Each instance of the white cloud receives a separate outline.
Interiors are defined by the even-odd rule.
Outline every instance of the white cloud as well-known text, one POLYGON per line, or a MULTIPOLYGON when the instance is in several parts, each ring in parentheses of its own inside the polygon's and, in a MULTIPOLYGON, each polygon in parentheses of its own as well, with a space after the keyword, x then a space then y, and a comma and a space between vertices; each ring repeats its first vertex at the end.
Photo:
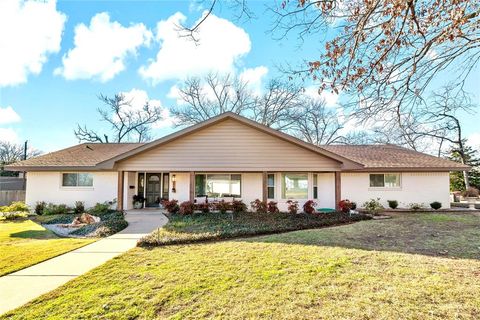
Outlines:
POLYGON ((58 52, 60 49, 61 38, 66 18, 64 14, 56 10, 56 1, 27 1, 29 2, 4 0, 0 2, 0 87, 26 83, 29 74, 39 74, 49 54, 58 52))
POLYGON ((316 100, 324 100, 326 104, 326 107, 333 108, 338 107, 339 95, 326 89, 319 93, 318 88, 318 86, 313 85, 305 88, 305 94, 310 97, 316 100))
POLYGON ((250 68, 244 69, 240 74, 239 76, 240 80, 241 80, 248 83, 248 86, 252 89, 254 93, 258 95, 261 94, 262 90, 262 82, 264 78, 268 72, 269 71, 267 67, 263 66, 258 66, 260 67, 250 68))
POLYGON ((0 128, 0 141, 5 141, 10 142, 17 143, 19 142, 19 138, 15 130, 11 128, 0 128))
POLYGON ((469 135, 467 140, 469 145, 470 145, 477 150, 480 151, 480 132, 477 132, 470 135, 469 135))
POLYGON ((154 84, 170 79, 183 79, 189 76, 200 75, 211 71, 216 72, 233 72, 239 59, 251 50, 251 42, 249 36, 242 28, 238 27, 228 20, 212 15, 201 24, 196 35, 200 43, 196 43, 187 37, 179 37, 178 26, 185 23, 186 18, 182 13, 178 12, 166 19, 161 21, 157 24, 156 40, 161 43, 159 51, 155 59, 146 66, 142 66, 139 71, 143 78, 150 81, 154 84))
POLYGON ((110 80, 117 74, 125 69, 125 60, 130 55, 136 55, 138 47, 145 45, 149 46, 153 34, 142 23, 136 24, 126 27, 115 21, 111 22, 109 14, 105 12, 96 14, 96 15, 91 19, 89 27, 82 23, 75 27, 74 48, 70 50, 63 58, 63 66, 55 70, 55 74, 59 74, 68 80, 97 78, 103 82, 110 80))
POLYGON ((155 99, 150 99, 146 91, 135 88, 127 92, 122 92, 126 99, 126 100, 131 102, 130 105, 131 110, 136 110, 141 111, 148 101, 149 105, 153 107, 160 107, 162 115, 162 119, 151 126, 156 129, 170 127, 175 123, 175 118, 171 116, 168 109, 163 107, 160 101, 155 99))
POLYGON ((21 119, 20 117, 14 110, 11 106, 7 106, 6 108, 1 108, 0 106, 0 124, 4 124, 11 123, 19 122, 21 119))

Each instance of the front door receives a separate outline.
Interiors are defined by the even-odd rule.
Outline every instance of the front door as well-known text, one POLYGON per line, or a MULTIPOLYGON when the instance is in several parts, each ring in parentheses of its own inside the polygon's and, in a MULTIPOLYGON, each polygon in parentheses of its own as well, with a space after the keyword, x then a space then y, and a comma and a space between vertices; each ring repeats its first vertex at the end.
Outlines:
POLYGON ((161 173, 147 173, 146 176, 146 206, 149 207, 157 207, 160 205, 161 193, 160 195, 161 183, 161 173))

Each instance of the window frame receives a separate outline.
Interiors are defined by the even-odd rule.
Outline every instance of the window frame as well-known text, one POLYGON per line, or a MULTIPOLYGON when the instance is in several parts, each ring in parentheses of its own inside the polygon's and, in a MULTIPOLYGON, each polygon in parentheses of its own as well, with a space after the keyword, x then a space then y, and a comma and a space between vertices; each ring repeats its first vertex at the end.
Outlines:
POLYGON ((267 173, 267 199, 276 199, 276 174, 274 173, 267 173), (269 177, 273 177, 273 182, 271 185, 270 182, 269 177), (270 191, 271 188, 272 190, 273 197, 269 197, 270 191))
MULTIPOLYGON (((197 173, 195 174, 194 183, 194 197, 196 198, 202 196, 208 196, 208 193, 207 188, 208 180, 209 182, 208 176, 217 175, 228 175, 229 177, 229 189, 230 193, 226 195, 236 198, 241 198, 243 193, 243 177, 241 173, 226 173, 216 172, 214 173, 197 173), (241 178, 238 180, 234 179, 233 181, 239 181, 240 183, 240 192, 238 195, 234 195, 231 193, 232 189, 232 176, 238 176, 241 178), (204 194, 199 195, 198 193, 197 195, 197 176, 204 176, 204 180, 203 178, 204 184, 203 188, 204 190, 204 194)), ((210 197, 215 197, 213 196, 209 196, 210 197)), ((224 196, 222 195, 222 197, 226 197, 224 196)), ((219 198, 221 198, 220 195, 219 198)))
POLYGON ((402 188, 402 176, 400 172, 375 172, 373 173, 369 173, 369 188, 372 189, 379 190, 377 189, 386 190, 397 190, 402 188), (393 175, 398 177, 398 185, 396 186, 386 186, 386 176, 389 175, 393 175), (371 179, 372 175, 383 175, 383 186, 372 186, 372 181, 371 179))
POLYGON ((61 172, 60 177, 60 186, 61 188, 72 189, 93 189, 94 187, 94 174, 91 172, 61 172), (91 176, 91 185, 79 185, 79 175, 81 174, 86 174, 91 176), (64 185, 64 176, 67 175, 72 175, 72 174, 76 175, 76 184, 74 185, 64 185))
POLYGON ((308 200, 309 198, 309 184, 310 180, 308 172, 283 172, 281 175, 281 194, 282 200, 287 200, 291 199, 294 200, 308 200), (288 174, 295 175, 305 175, 307 183, 306 192, 305 198, 293 198, 287 197, 286 192, 286 186, 285 179, 288 174))
POLYGON ((312 180, 312 198, 314 199, 318 199, 318 175, 317 173, 313 173, 312 180))

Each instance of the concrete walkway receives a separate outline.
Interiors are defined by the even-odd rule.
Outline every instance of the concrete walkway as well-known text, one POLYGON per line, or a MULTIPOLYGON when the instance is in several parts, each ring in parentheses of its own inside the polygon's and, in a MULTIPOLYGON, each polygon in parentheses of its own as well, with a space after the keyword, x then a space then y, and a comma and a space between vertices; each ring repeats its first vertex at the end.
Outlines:
POLYGON ((116 234, 70 252, 2 277, 0 277, 0 314, 16 308, 41 295, 48 292, 81 275, 136 246, 137 240, 157 228, 167 223, 168 219, 158 210, 136 210, 127 212, 126 219, 129 224, 127 228, 116 234))

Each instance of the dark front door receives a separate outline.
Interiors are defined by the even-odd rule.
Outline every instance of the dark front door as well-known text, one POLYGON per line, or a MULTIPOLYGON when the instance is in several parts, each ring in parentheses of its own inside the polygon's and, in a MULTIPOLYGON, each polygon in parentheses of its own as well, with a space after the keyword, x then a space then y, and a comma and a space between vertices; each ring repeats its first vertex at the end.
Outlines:
POLYGON ((159 173, 147 173, 146 176, 146 206, 149 207, 155 207, 159 206, 160 202, 161 195, 160 191, 161 185, 161 174, 159 173))

